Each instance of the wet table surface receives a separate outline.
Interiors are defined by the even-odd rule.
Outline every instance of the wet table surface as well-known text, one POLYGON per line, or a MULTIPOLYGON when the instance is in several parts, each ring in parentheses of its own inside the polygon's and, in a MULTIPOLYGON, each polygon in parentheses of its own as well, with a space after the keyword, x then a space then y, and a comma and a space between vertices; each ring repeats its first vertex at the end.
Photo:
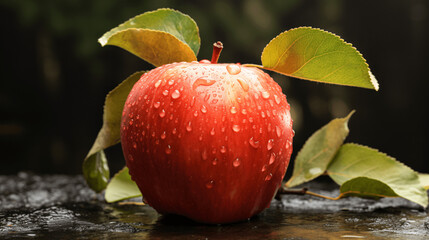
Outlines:
MULTIPOLYGON (((429 211, 403 199, 397 198, 374 200, 355 198, 349 198, 336 201, 326 200, 310 196, 290 195, 283 195, 280 200, 273 200, 270 207, 257 216, 244 222, 225 225, 207 225, 199 224, 178 216, 161 216, 148 206, 109 204, 105 203, 102 195, 93 193, 85 184, 82 176, 41 176, 25 173, 12 176, 0 176, 0 239, 198 239, 429 239, 429 211)), ((334 184, 318 182, 307 185, 312 191, 331 196, 339 195, 334 184)))

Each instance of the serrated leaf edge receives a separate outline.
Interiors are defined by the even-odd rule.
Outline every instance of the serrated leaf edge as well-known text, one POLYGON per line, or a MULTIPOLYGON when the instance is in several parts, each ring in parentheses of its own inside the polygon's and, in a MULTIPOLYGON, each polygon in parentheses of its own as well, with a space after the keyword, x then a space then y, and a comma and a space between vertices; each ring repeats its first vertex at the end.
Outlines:
MULTIPOLYGON (((362 147, 367 149, 376 151, 377 153, 394 161, 404 167, 410 170, 416 174, 417 180, 420 183, 420 180, 418 176, 418 172, 417 172, 408 166, 403 163, 399 161, 395 158, 377 149, 371 147, 356 143, 346 143, 341 146, 342 147, 346 145, 350 145, 362 147)), ((400 197, 416 203, 424 207, 427 207, 429 203, 429 202, 425 205, 421 205, 421 204, 411 200, 403 196, 397 195, 400 197)), ((337 175, 348 176, 346 175, 337 173, 326 170, 327 174, 330 176, 332 173, 337 175)), ((420 187, 424 190, 426 191, 426 189, 420 184, 420 187)), ((364 177, 368 178, 370 177, 362 176, 356 176, 359 177, 364 177)), ((355 177, 347 181, 349 181, 352 179, 357 178, 355 177)), ((329 169, 329 166, 326 168, 329 169)), ((397 194, 393 189, 392 190, 397 194)), ((330 178, 333 180, 335 179, 330 178)), ((345 183, 344 181, 343 185, 345 183)))
MULTIPOLYGON (((106 46, 109 39, 114 35, 119 32, 130 29, 144 29, 146 28, 130 28, 119 31, 115 32, 117 33, 111 33, 116 31, 113 30, 119 28, 124 25, 131 20, 139 17, 146 14, 156 13, 154 12, 169 10, 178 13, 183 14, 183 15, 188 17, 195 25, 197 31, 198 39, 199 46, 196 52, 185 42, 179 39, 175 36, 167 32, 159 30, 154 30, 152 31, 157 31, 166 33, 171 35, 177 39, 181 42, 185 44, 191 49, 195 56, 197 56, 200 48, 201 42, 201 40, 199 36, 199 28, 197 24, 194 19, 187 14, 181 12, 177 10, 169 8, 160 8, 152 11, 148 11, 130 18, 102 35, 98 40, 98 41, 102 47, 106 46), (109 35, 110 33, 110 38, 105 35, 109 35)), ((145 29, 147 30, 151 30, 153 29, 145 29)))
MULTIPOLYGON (((370 70, 369 65, 368 65, 366 60, 363 56, 352 44, 347 42, 338 35, 334 33, 318 28, 317 28, 306 26, 302 27, 298 27, 287 30, 282 32, 272 39, 270 41, 264 48, 261 55, 261 64, 262 62, 262 55, 263 57, 265 51, 269 45, 283 34, 285 34, 290 31, 300 29, 310 29, 315 30, 326 33, 331 34, 337 38, 342 42, 351 47, 355 50, 363 61, 368 70, 367 73, 371 83, 376 91, 380 90, 379 89, 379 84, 375 77, 370 70)), ((263 69, 279 73, 280 74, 285 75, 290 77, 302 79, 316 82, 325 83, 327 82, 325 82, 313 79, 302 77, 298 77, 280 72, 274 69, 266 67, 262 65, 261 66, 253 65, 257 67, 262 67, 263 69)), ((335 85, 350 86, 352 85, 345 84, 341 84, 335 83, 335 85)))

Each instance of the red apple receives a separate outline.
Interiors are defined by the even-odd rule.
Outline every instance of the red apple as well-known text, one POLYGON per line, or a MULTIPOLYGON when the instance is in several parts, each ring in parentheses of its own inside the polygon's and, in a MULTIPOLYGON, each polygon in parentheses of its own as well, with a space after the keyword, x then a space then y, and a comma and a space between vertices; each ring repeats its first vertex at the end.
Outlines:
POLYGON ((121 129, 122 148, 130 174, 142 193, 146 202, 160 213, 178 214, 200 222, 209 223, 226 223, 245 220, 267 208, 281 183, 287 168, 292 150, 293 131, 289 105, 279 85, 267 74, 258 68, 241 66, 240 64, 217 64, 220 48, 215 46, 212 62, 205 60, 198 62, 183 62, 164 65, 144 74, 131 90, 124 107, 121 129))

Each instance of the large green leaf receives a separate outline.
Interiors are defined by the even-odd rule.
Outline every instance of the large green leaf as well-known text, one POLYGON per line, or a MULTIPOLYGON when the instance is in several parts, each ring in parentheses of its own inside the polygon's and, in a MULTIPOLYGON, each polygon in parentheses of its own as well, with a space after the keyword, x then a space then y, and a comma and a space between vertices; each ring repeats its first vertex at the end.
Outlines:
POLYGON ((105 200, 110 203, 132 198, 143 196, 135 182, 132 180, 127 167, 125 167, 117 173, 113 177, 106 187, 105 196, 105 200))
POLYGON ((97 136, 97 137, 83 163, 83 174, 88 184, 94 191, 99 192, 105 189, 110 176, 106 158, 103 151, 105 149, 120 142, 120 127, 123 108, 127 97, 133 86, 142 75, 144 71, 134 73, 120 84, 107 95, 105 100, 103 118, 103 125, 97 136))
POLYGON ((322 30, 308 27, 300 27, 282 33, 272 40, 264 49, 261 57, 263 68, 270 70, 289 76, 313 81, 366 88, 378 90, 379 86, 377 81, 369 69, 365 60, 359 52, 350 44, 346 42, 336 35, 322 30))
POLYGON ((356 191, 362 194, 366 192, 382 195, 389 193, 392 195, 388 187, 392 190, 394 194, 424 206, 428 206, 428 199, 426 191, 421 185, 419 177, 417 173, 408 167, 389 156, 374 149, 356 144, 344 144, 339 150, 337 154, 328 167, 327 173, 334 181, 340 185, 347 184, 342 191, 356 191), (376 188, 381 188, 380 192, 373 191, 376 188))
POLYGON ((347 117, 335 119, 330 122, 317 131, 307 140, 302 149, 298 153, 294 163, 294 167, 292 176, 285 185, 287 187, 293 187, 313 179, 323 174, 331 161, 349 133, 348 122, 354 111, 352 111, 347 117))
POLYGON ((199 50, 200 44, 199 30, 194 20, 187 15, 171 9, 159 9, 154 11, 144 13, 133 18, 104 34, 99 40, 101 46, 110 45, 114 45, 122 48, 149 62, 155 66, 159 66, 173 62, 188 61, 194 61, 199 50))

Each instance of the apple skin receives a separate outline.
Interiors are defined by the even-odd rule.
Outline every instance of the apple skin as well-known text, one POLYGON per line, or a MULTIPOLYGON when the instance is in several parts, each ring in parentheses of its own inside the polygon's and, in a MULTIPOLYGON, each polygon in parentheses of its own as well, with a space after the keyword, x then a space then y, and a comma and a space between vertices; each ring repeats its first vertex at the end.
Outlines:
POLYGON ((245 220, 267 208, 279 187, 285 174, 291 156, 293 132, 289 105, 279 85, 267 74, 258 68, 241 66, 240 64, 213 64, 206 60, 198 62, 183 62, 164 65, 144 74, 131 90, 124 107, 121 125, 121 139, 123 152, 131 177, 137 184, 146 202, 161 214, 178 214, 199 222, 215 224, 235 222, 245 220))

